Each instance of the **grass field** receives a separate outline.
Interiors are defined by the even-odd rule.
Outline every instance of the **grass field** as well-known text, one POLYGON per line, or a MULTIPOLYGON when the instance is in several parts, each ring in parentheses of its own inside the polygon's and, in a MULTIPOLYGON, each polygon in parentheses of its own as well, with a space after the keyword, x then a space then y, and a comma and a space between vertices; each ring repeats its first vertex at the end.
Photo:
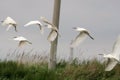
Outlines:
POLYGON ((104 70, 105 66, 105 63, 101 63, 95 59, 94 60, 88 61, 84 61, 78 64, 76 59, 75 61, 74 59, 73 63, 69 64, 70 63, 63 61, 59 61, 61 62, 57 63, 57 67, 56 70, 52 71, 48 70, 47 67, 47 63, 31 64, 33 65, 23 64, 18 64, 18 62, 12 61, 1 61, 0 64, 0 80, 120 80, 120 65, 117 65, 113 70, 109 72, 105 72, 104 70))

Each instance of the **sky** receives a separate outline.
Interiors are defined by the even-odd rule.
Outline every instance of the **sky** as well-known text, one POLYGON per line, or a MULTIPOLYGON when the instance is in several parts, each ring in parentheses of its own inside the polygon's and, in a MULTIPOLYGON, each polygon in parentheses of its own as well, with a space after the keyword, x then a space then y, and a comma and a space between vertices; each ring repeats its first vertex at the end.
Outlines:
MULTIPOLYGON (((81 27, 87 29, 94 38, 96 40, 91 40, 88 36, 85 41, 76 48, 74 50, 74 56, 75 58, 86 59, 98 57, 98 54, 103 53, 109 53, 112 51, 112 47, 114 43, 120 32, 120 9, 119 11, 120 5, 120 0, 61 0, 61 10, 60 14, 59 33, 61 34, 61 38, 60 36, 58 42, 58 47, 57 58, 67 59, 69 56, 70 51, 69 46, 71 42, 79 33, 74 31, 72 28, 75 27, 81 27)), ((46 17, 49 21, 52 21, 54 0, 0 0, 0 19, 1 21, 5 19, 8 16, 12 17, 17 23, 18 25, 18 32, 16 33, 12 28, 8 31, 6 31, 7 26, 4 26, 0 25, 0 38, 1 36, 0 45, 0 58, 6 57, 5 56, 5 55, 15 50, 15 49, 22 50, 30 51, 32 49, 39 52, 39 54, 43 54, 44 56, 44 51, 48 52, 49 54, 50 44, 47 40, 47 37, 50 31, 50 30, 45 28, 44 34, 41 34, 39 29, 37 26, 33 25, 34 26, 24 27, 23 25, 32 20, 40 20, 41 15, 42 16, 46 17), (18 46, 18 42, 12 40, 13 36, 21 35, 25 37, 30 41, 32 42, 32 45, 27 45, 25 46, 21 49, 16 46, 18 46)))

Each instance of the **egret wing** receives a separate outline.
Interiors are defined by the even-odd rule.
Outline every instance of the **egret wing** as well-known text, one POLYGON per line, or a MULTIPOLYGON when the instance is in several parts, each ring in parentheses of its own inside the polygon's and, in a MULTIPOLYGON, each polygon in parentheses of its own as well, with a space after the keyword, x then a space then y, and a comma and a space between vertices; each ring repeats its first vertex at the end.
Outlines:
POLYGON ((15 29, 16 33, 17 31, 17 26, 16 28, 17 25, 16 24, 12 24, 12 25, 15 29))
POLYGON ((15 40, 20 41, 24 40, 28 40, 27 39, 21 36, 19 37, 17 37, 12 40, 15 40))
POLYGON ((105 71, 110 71, 115 67, 118 62, 117 60, 113 59, 109 59, 108 62, 108 64, 106 68, 105 67, 105 71))
POLYGON ((57 36, 57 32, 53 30, 52 30, 49 35, 48 37, 48 41, 50 41, 50 42, 55 40, 57 36))
POLYGON ((38 25, 42 34, 44 31, 43 26, 41 22, 36 20, 37 21, 31 21, 24 25, 26 27, 32 25, 38 25))
POLYGON ((26 40, 21 41, 19 43, 19 47, 20 47, 26 44, 27 43, 32 44, 32 43, 26 40))
POLYGON ((20 41, 18 46, 21 47, 27 43, 24 41, 20 41))
POLYGON ((5 20, 5 23, 8 24, 16 24, 16 23, 11 17, 7 17, 5 20))
POLYGON ((114 55, 118 60, 120 57, 119 58, 120 55, 120 35, 115 42, 113 46, 112 55, 114 55))
POLYGON ((79 34, 75 39, 76 40, 73 40, 72 44, 71 42, 71 47, 73 47, 73 48, 78 46, 86 37, 86 34, 82 32, 80 33, 79 34))
POLYGON ((41 17, 42 21, 47 24, 52 26, 49 28, 53 27, 51 28, 55 30, 58 32, 58 30, 56 26, 45 18, 46 17, 41 17))
POLYGON ((13 25, 8 25, 7 29, 5 30, 8 31, 12 26, 13 25))
POLYGON ((48 21, 45 17, 41 17, 41 20, 45 23, 50 25, 54 25, 52 23, 48 21))
POLYGON ((87 34, 93 41, 94 39, 88 32, 87 34))
POLYGON ((60 36, 59 31, 58 33, 58 28, 52 23, 48 21, 45 17, 41 17, 41 19, 44 23, 48 24, 48 28, 52 28, 50 29, 57 31, 58 35, 60 36), (50 27, 50 25, 51 25, 51 26, 50 27))
POLYGON ((32 42, 28 41, 26 41, 27 43, 32 44, 32 42))
POLYGON ((25 26, 27 26, 40 24, 40 25, 42 24, 38 21, 31 21, 29 22, 23 26, 27 27, 25 26))

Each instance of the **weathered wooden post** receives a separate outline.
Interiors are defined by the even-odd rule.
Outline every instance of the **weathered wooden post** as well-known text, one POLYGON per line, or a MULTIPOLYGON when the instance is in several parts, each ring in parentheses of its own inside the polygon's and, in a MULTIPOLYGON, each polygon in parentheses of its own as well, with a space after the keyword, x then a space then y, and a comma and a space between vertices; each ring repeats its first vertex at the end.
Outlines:
POLYGON ((73 56, 74 48, 70 47, 70 52, 69 61, 70 65, 73 61, 73 56))
MULTIPOLYGON (((56 58, 57 50, 58 36, 52 43, 51 41, 50 55, 50 59, 48 67, 50 70, 54 70, 56 67, 56 58)), ((59 20, 60 12, 60 8, 61 0, 54 0, 54 8, 53 15, 53 19, 52 23, 58 28, 59 28, 59 20)))

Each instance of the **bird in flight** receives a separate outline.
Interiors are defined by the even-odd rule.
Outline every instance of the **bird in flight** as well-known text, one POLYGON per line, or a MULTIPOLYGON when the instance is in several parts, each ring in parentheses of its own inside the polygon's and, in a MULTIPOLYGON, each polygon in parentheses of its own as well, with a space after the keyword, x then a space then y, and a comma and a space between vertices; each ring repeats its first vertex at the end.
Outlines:
POLYGON ((35 21, 31 21, 24 25, 26 27, 27 26, 34 25, 38 25, 42 34, 43 34, 44 30, 43 25, 40 21, 36 20, 35 21))
POLYGON ((100 54, 98 55, 103 55, 103 57, 108 59, 108 63, 105 69, 105 71, 110 71, 115 67, 117 63, 120 63, 120 35, 115 42, 113 46, 112 52, 109 54, 100 54))
POLYGON ((46 19, 45 17, 41 17, 41 20, 48 25, 45 25, 46 27, 51 29, 51 31, 49 35, 48 36, 48 41, 52 42, 53 41, 54 41, 59 34, 60 37, 59 31, 58 33, 58 28, 53 24, 46 19))
POLYGON ((25 37, 19 36, 15 37, 14 36, 13 40, 18 41, 19 41, 19 45, 17 46, 21 47, 27 43, 32 44, 32 43, 28 41, 25 37))
POLYGON ((77 36, 72 42, 70 46, 72 48, 76 47, 87 37, 85 36, 89 36, 93 41, 95 39, 89 34, 91 33, 87 32, 89 31, 83 28, 77 27, 72 28, 74 29, 79 32, 80 32, 78 36, 77 34, 77 36))
POLYGON ((5 20, 1 21, 3 26, 8 25, 8 28, 6 29, 7 31, 12 27, 14 27, 16 32, 17 32, 17 27, 16 29, 17 24, 15 20, 14 21, 11 17, 7 17, 5 20))

